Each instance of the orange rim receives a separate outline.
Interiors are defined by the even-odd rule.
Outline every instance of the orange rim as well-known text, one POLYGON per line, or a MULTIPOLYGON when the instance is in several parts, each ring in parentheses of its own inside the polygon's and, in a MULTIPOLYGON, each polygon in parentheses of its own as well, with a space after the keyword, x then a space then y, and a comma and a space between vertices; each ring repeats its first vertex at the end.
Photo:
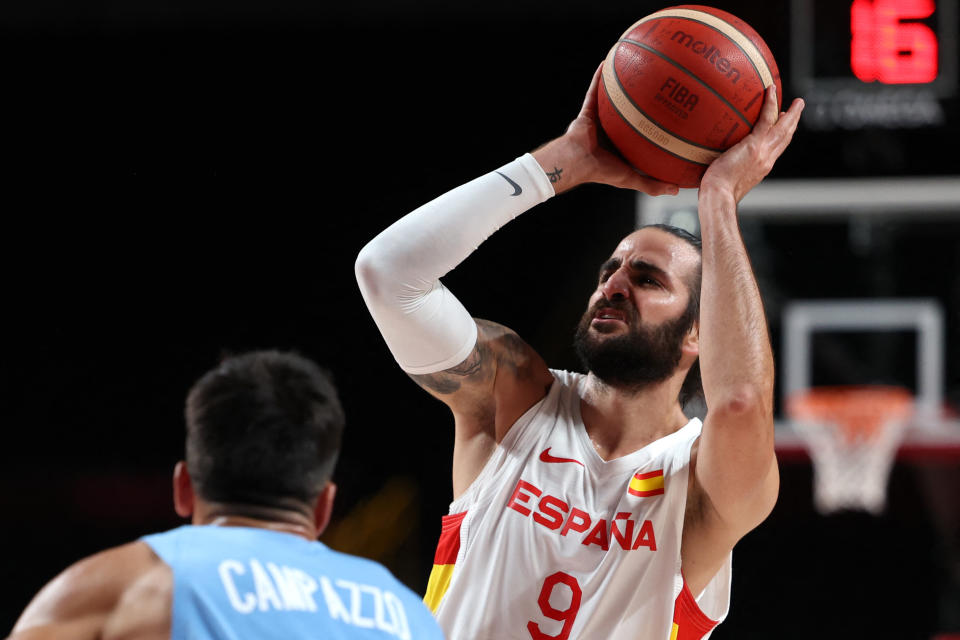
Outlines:
POLYGON ((870 385, 866 386, 840 386, 812 388, 788 398, 787 411, 792 419, 834 424, 841 429, 849 440, 870 438, 877 434, 881 426, 892 420, 903 421, 910 417, 913 409, 913 395, 904 387, 870 385))

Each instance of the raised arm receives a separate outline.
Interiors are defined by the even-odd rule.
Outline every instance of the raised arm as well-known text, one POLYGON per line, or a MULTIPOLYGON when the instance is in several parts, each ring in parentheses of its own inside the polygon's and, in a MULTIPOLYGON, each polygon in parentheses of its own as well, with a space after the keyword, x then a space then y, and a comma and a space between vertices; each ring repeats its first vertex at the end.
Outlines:
POLYGON ((738 228, 737 203, 770 171, 791 140, 804 104, 797 99, 786 113, 778 115, 776 96, 769 89, 761 115, 752 133, 710 165, 700 184, 699 205, 703 250, 701 307, 699 331, 701 377, 708 410, 696 459, 695 485, 702 500, 699 525, 684 542, 684 564, 690 574, 702 565, 720 562, 739 538, 762 521, 774 506, 778 490, 778 473, 774 451, 773 410, 774 367, 767 326, 759 290, 738 228), (696 553, 688 542, 696 538, 696 553))
POLYGON ((545 384, 546 367, 525 343, 504 327, 474 319, 439 279, 462 261, 498 228, 554 194, 548 179, 532 156, 526 155, 441 196, 395 222, 362 249, 356 261, 356 274, 363 297, 382 335, 401 368, 434 395, 449 405, 457 418, 458 430, 495 432, 510 426, 494 422, 497 404, 510 404, 515 396, 527 391, 523 384, 507 385, 507 376, 496 375, 505 364, 507 373, 526 370, 528 375, 514 376, 521 382, 531 378, 545 384))
POLYGON ((542 359, 512 331, 498 324, 473 320, 463 306, 439 280, 504 224, 558 192, 585 182, 598 182, 639 189, 654 195, 676 191, 676 187, 642 177, 604 149, 597 142, 596 95, 599 78, 598 68, 580 113, 564 135, 535 151, 443 195, 397 221, 362 249, 356 263, 356 273, 364 300, 398 364, 422 386, 451 407, 456 418, 455 487, 469 482, 493 447, 522 413, 544 396, 553 378, 542 359))

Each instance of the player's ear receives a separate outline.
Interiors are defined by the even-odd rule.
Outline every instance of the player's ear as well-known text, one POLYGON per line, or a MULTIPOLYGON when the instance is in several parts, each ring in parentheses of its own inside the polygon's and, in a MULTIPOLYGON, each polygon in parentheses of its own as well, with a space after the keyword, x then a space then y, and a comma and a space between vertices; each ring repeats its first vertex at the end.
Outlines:
POLYGON ((176 464, 173 475, 174 508, 177 514, 184 518, 189 518, 193 513, 195 505, 195 497, 191 479, 185 461, 181 460, 176 464))
POLYGON ((691 327, 684 336, 681 348, 684 355, 689 354, 695 357, 699 355, 699 321, 694 321, 691 327))
POLYGON ((336 492, 336 486, 332 481, 328 481, 326 485, 318 497, 314 509, 314 521, 318 537, 321 535, 328 525, 330 520, 336 492))

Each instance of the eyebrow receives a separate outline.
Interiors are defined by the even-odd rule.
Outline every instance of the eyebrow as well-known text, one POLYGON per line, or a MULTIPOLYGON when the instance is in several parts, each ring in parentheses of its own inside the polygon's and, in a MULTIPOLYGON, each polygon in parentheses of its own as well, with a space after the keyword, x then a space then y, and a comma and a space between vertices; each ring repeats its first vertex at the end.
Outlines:
POLYGON ((617 269, 621 264, 621 260, 617 258, 610 258, 601 265, 597 275, 601 276, 608 271, 613 271, 617 269))
MULTIPOLYGON (((644 260, 637 259, 630 262, 630 269, 639 272, 651 273, 665 280, 670 280, 670 276, 666 271, 655 265, 644 260)), ((611 258, 602 264, 598 273, 602 277, 604 273, 618 269, 622 263, 621 258, 611 258)))

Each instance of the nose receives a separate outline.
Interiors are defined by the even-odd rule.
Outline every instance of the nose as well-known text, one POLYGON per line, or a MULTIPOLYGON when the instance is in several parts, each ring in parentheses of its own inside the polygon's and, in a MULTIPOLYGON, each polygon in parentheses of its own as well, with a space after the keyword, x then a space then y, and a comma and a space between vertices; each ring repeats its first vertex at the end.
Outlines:
POLYGON ((613 301, 626 299, 629 295, 630 291, 630 279, 624 268, 620 268, 613 272, 601 286, 601 291, 607 300, 613 301))

